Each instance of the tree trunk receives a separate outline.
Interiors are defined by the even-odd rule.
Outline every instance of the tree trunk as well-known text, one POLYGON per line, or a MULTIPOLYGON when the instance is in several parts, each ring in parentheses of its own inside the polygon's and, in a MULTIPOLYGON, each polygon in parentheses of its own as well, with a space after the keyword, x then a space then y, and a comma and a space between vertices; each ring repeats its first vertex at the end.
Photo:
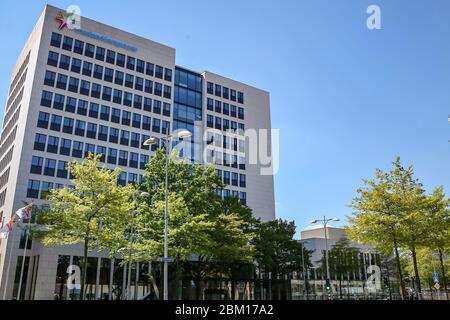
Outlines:
POLYGON ((403 280, 403 276, 401 268, 401 264, 399 255, 397 241, 394 234, 394 245, 396 260, 398 274, 400 286, 400 290, 401 298, 403 301, 405 298, 405 285, 403 280))
POLYGON ((443 279, 443 283, 446 295, 446 299, 448 300, 449 298, 447 286, 447 282, 446 273, 445 267, 443 259, 443 254, 441 249, 438 250, 439 254, 439 257, 441 270, 443 279))
POLYGON ((84 296, 85 286, 87 271, 87 259, 88 249, 89 239, 90 238, 86 237, 84 243, 83 262, 83 268, 81 277, 81 281, 80 300, 84 300, 84 296))
POLYGON ((419 294, 419 298, 420 300, 421 288, 420 279, 418 267, 417 262, 417 258, 416 249, 414 245, 411 250, 412 254, 413 262, 415 277, 417 288, 417 293, 419 294))

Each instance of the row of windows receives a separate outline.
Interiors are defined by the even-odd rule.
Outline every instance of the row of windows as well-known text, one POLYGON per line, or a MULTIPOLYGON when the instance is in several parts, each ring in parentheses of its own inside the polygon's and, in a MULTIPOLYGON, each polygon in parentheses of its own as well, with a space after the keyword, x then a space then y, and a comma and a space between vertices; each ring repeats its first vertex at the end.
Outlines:
MULTIPOLYGON (((133 168, 145 169, 145 164, 149 161, 149 156, 146 154, 139 154, 134 152, 130 152, 113 148, 107 148, 103 146, 90 144, 91 143, 84 143, 80 141, 73 141, 69 139, 61 138, 53 136, 48 136, 37 133, 35 137, 34 150, 77 158, 81 159, 87 157, 89 153, 102 155, 101 162, 107 163, 115 165, 126 166, 133 168)), ((158 148, 157 144, 151 146, 151 150, 154 151, 158 148)), ((142 149, 149 150, 148 146, 142 149)))
POLYGON ((207 98, 207 110, 213 111, 219 113, 233 117, 236 117, 240 119, 244 120, 244 108, 240 107, 236 107, 235 105, 231 105, 227 103, 222 103, 221 101, 212 99, 211 98, 207 98))
POLYGON ((171 82, 172 80, 172 70, 169 68, 165 68, 161 66, 150 63, 115 51, 103 48, 99 46, 96 47, 92 44, 88 43, 66 36, 53 32, 51 39, 51 46, 52 46, 76 53, 91 58, 101 61, 105 61, 110 64, 125 68, 134 71, 171 82))
MULTIPOLYGON (((136 124, 140 123, 140 118, 144 124, 150 123, 150 117, 142 115, 138 113, 132 113, 128 111, 91 102, 90 104, 88 101, 58 94, 43 90, 41 98, 41 106, 47 107, 59 110, 63 110, 69 113, 74 113, 84 116, 88 116, 95 119, 101 118, 101 120, 108 121, 115 123, 120 123, 128 126, 132 124, 137 128, 136 124), (134 122, 130 122, 132 118, 134 122)), ((157 114, 166 116, 170 116, 171 112, 171 105, 168 103, 161 103, 161 101, 145 98, 144 103, 144 110, 157 114)), ((143 124, 143 129, 151 130, 143 124)))
POLYGON ((12 117, 9 122, 5 123, 0 139, 0 141, 3 141, 11 131, 13 127, 14 127, 18 120, 20 115, 20 111, 21 107, 19 106, 16 111, 12 117))
POLYGON ((244 174, 239 174, 235 172, 223 171, 219 169, 215 169, 217 174, 221 179, 224 184, 227 185, 237 186, 245 188, 246 186, 246 175, 244 174))
POLYGON ((3 124, 3 126, 7 123, 12 116, 17 106, 21 103, 23 96, 24 89, 23 86, 19 94, 16 98, 11 106, 5 113, 3 124))
POLYGON ((9 89, 9 93, 11 93, 13 89, 16 85, 19 80, 19 78, 22 73, 28 64, 30 57, 31 51, 29 51, 26 57, 22 63, 20 68, 19 69, 19 70, 15 76, 14 79, 11 84, 9 89))
POLYGON ((246 166, 245 162, 245 158, 231 153, 208 149, 207 151, 207 155, 206 160, 208 164, 212 164, 239 169, 244 171, 246 166))
POLYGON ((10 111, 13 105, 13 101, 17 101, 17 97, 19 93, 19 90, 22 90, 23 85, 26 79, 27 72, 27 68, 24 73, 20 79, 19 82, 15 88, 13 92, 9 97, 7 102, 6 111, 10 111))
MULTIPOLYGON (((135 94, 134 95, 130 92, 120 90, 105 86, 102 87, 100 84, 83 80, 81 80, 62 74, 57 74, 54 72, 47 70, 45 75, 44 84, 51 87, 55 87, 59 89, 65 90, 94 98, 101 99, 109 102, 113 101, 115 103, 131 107, 132 106, 141 110, 143 102, 143 96, 135 94)), ((166 85, 164 88, 164 97, 170 97, 171 93, 171 87, 166 85), (166 92, 166 86, 169 90, 166 92)), ((156 92, 157 88, 155 86, 155 95, 161 96, 162 87, 158 89, 158 95, 156 92)))
MULTIPOLYGON (((94 64, 62 54, 60 56, 57 52, 50 51, 48 56, 47 63, 48 65, 56 67, 76 73, 91 77, 118 85, 127 87, 134 90, 143 91, 150 94, 154 94, 160 96, 163 94, 165 98, 171 98, 171 85, 164 85, 158 82, 156 82, 116 70, 96 64, 94 64)), ((80 79, 74 78, 73 82, 80 79)))
MULTIPOLYGON (((100 114, 100 120, 109 121, 126 126, 131 126, 134 128, 141 129, 158 133, 168 134, 170 131, 170 122, 153 117, 153 118, 147 116, 118 109, 105 106, 98 107, 100 106, 91 103, 88 110, 87 106, 83 109, 78 108, 78 113, 91 118, 98 119, 100 114)), ((83 130, 83 132, 75 130, 75 135, 84 136, 84 130, 93 131, 95 136, 98 128, 103 128, 105 126, 69 117, 63 117, 58 115, 40 111, 38 117, 37 127, 48 129, 50 123, 50 130, 57 131, 61 131, 61 127, 64 133, 73 134, 74 128, 76 129, 83 130)), ((91 133, 87 137, 94 138, 91 133)), ((72 113, 76 112, 73 109, 72 113)), ((68 109, 66 106, 66 112, 68 109)))
POLYGON ((217 198, 218 196, 221 200, 222 198, 235 197, 236 199, 238 196, 241 203, 241 204, 246 205, 247 203, 247 201, 246 192, 239 191, 226 189, 222 190, 218 189, 216 192, 217 198))
MULTIPOLYGON (((49 182, 30 179, 27 186, 27 197, 34 199, 46 199, 50 190, 55 189, 60 189, 64 187, 64 185, 59 183, 49 182)), ((133 184, 142 182, 143 176, 139 174, 131 173, 121 172, 118 178, 118 184, 120 185, 133 184)), ((216 195, 221 198, 234 197, 239 197, 242 204, 246 205, 246 192, 239 191, 226 189, 222 190, 216 190, 216 195)), ((6 190, 0 195, 0 207, 3 205, 5 196, 6 190)), ((68 185, 69 189, 74 187, 72 185, 68 185)))
POLYGON ((0 156, 4 155, 6 152, 11 146, 14 143, 17 131, 17 124, 9 135, 2 143, 0 146, 0 156))
POLYGON ((214 117, 213 115, 207 114, 207 127, 210 128, 215 128, 215 129, 227 131, 228 130, 237 131, 242 134, 245 132, 245 124, 241 123, 238 123, 234 121, 231 121, 227 119, 223 119, 220 117, 214 117))
MULTIPOLYGON (((11 148, 5 156, 2 157, 4 158, 0 158, 0 172, 1 172, 8 166, 12 159, 13 151, 14 148, 11 148)), ((1 157, 1 153, 0 155, 1 157)))
POLYGON ((10 168, 8 168, 0 177, 0 190, 7 184, 9 177, 10 168))
POLYGON ((212 83, 213 82, 207 82, 207 93, 233 101, 237 101, 239 103, 243 104, 244 102, 244 96, 243 92, 237 92, 236 90, 227 88, 227 87, 212 83))
MULTIPOLYGON (((89 122, 86 125, 86 122, 79 120, 74 121, 72 118, 64 118, 64 122, 61 116, 53 115, 49 121, 49 114, 40 113, 38 120, 38 127, 53 130, 51 131, 63 132, 69 134, 73 134, 80 137, 85 137, 96 140, 119 144, 136 148, 147 150, 149 146, 144 146, 143 142, 147 140, 150 136, 124 130, 120 130, 116 128, 99 125, 89 122)), ((164 127, 160 128, 160 119, 153 118, 153 131, 157 132, 168 133, 170 124, 167 122, 163 122, 164 127)), ((39 150, 44 151, 44 145, 39 150)), ((56 143, 52 138, 52 144, 56 143)), ((65 140, 62 137, 61 140, 65 140)))
MULTIPOLYGON (((4 203, 5 205, 6 195, 7 189, 4 190, 4 191, 0 193, 0 208, 3 207, 4 203)), ((1 219, 1 215, 0 217, 1 219)))

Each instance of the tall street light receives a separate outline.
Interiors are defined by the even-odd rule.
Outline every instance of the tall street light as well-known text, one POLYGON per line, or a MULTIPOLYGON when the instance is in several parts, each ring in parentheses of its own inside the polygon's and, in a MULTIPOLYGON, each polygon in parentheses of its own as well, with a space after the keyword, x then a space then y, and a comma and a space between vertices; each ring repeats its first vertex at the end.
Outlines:
POLYGON ((180 130, 173 134, 169 134, 164 137, 159 138, 157 137, 151 137, 144 142, 144 146, 148 146, 156 144, 160 140, 164 142, 166 151, 165 158, 165 186, 164 184, 165 192, 165 202, 164 225, 164 257, 162 260, 164 264, 164 270, 163 293, 163 299, 168 301, 168 264, 169 260, 168 253, 168 175, 169 159, 171 151, 171 142, 174 138, 177 139, 183 139, 188 138, 192 136, 191 132, 187 130, 180 130))
MULTIPOLYGON (((132 223, 130 231, 130 238, 129 257, 128 274, 126 292, 126 300, 131 300, 132 295, 131 294, 131 283, 132 261, 132 256, 133 246, 135 235, 135 224, 134 226, 135 220, 136 212, 138 204, 137 193, 135 190, 132 195, 133 195, 133 203, 135 207, 133 209, 132 223)), ((151 195, 147 192, 141 192, 139 197, 146 198, 150 196, 151 195)))
POLYGON ((304 287, 304 292, 306 299, 307 301, 308 299, 308 293, 307 282, 308 272, 305 268, 304 251, 305 244, 309 242, 307 241, 300 241, 302 245, 302 267, 303 271, 304 287))
POLYGON ((323 219, 312 220, 311 223, 314 224, 319 222, 323 223, 324 228, 325 244, 326 249, 325 250, 325 258, 326 266, 327 278, 327 282, 331 281, 330 280, 330 275, 328 257, 328 245, 327 226, 328 222, 333 221, 339 221, 339 219, 337 218, 326 218, 326 216, 324 216, 323 219))

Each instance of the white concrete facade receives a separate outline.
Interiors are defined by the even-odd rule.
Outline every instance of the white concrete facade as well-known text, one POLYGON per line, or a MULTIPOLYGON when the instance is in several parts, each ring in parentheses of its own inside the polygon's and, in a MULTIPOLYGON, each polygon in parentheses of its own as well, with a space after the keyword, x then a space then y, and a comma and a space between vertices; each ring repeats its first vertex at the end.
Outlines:
MULTIPOLYGON (((0 142, 0 215, 2 224, 8 222, 13 212, 28 202, 40 203, 44 185, 56 187, 71 184, 68 178, 58 177, 58 166, 61 161, 67 162, 80 158, 72 155, 81 142, 83 154, 93 147, 98 153, 99 147, 105 147, 105 161, 111 149, 116 150, 119 159, 120 151, 127 154, 126 165, 120 165, 120 159, 116 160, 116 165, 107 162, 109 167, 120 166, 127 175, 127 181, 139 179, 143 172, 141 168, 142 157, 151 155, 151 151, 143 149, 141 145, 146 136, 163 136, 163 126, 168 124, 170 131, 173 125, 176 62, 175 49, 82 17, 81 28, 91 34, 65 28, 59 31, 59 24, 56 18, 61 10, 47 5, 26 43, 12 71, 11 87, 8 96, 0 142), (64 37, 73 38, 72 49, 76 40, 82 41, 85 49, 88 43, 94 46, 94 58, 63 48, 64 37), (98 47, 105 49, 105 57, 108 50, 125 55, 125 67, 97 59, 96 52, 98 47), (58 74, 66 75, 68 84, 71 77, 78 80, 76 92, 57 88, 58 74), (81 94, 81 81, 100 85, 102 89, 98 98, 81 94), (121 90, 124 103, 106 102, 103 98, 105 87, 111 88, 113 97, 114 90, 121 90), (103 67, 101 79, 83 74, 84 62, 103 67), (82 135, 64 132, 65 117, 71 119, 75 130, 78 121, 84 122, 82 135), (118 71, 133 76, 133 84, 129 87, 114 82, 118 71), (127 57, 146 62, 143 73, 133 66, 133 70, 127 69, 127 57), (42 159, 43 174, 30 173, 33 156, 42 159), (142 100, 140 109, 135 107, 136 96, 152 99, 153 111, 147 110, 142 100), (37 150, 34 144, 38 133, 45 136, 45 150, 37 150), (39 182, 38 199, 30 196, 30 180, 39 182), (63 138, 71 141, 71 153, 67 155, 61 153, 63 138), (53 72, 56 76, 54 87, 44 84, 47 72, 53 72), (51 106, 43 106, 43 91, 52 92, 51 106), (148 62, 156 68, 160 66, 163 73, 160 78, 156 72, 147 75, 148 62), (38 127, 38 119, 44 113, 48 115, 48 128, 38 127), (58 54, 58 64, 54 66, 47 63, 50 51, 58 54), (61 35, 61 44, 59 48, 51 45, 53 32, 61 35), (119 123, 112 121, 113 108, 119 109, 122 116, 119 123), (108 127, 107 141, 100 140, 100 126, 108 127), (160 107, 169 106, 170 115, 155 111, 157 100, 160 107), (65 96, 63 108, 55 107, 56 95, 65 96), (134 97, 131 107, 124 105, 127 91, 134 97), (50 136, 53 142, 58 139, 57 152, 49 151, 50 136), (68 111, 68 98, 76 99, 76 109, 68 111), (68 70, 61 66, 62 55, 70 58, 68 70), (106 80, 106 68, 113 69, 115 77, 110 81, 106 80), (89 125, 95 125, 95 138, 89 138, 87 130, 89 125), (119 142, 110 142, 112 129, 117 129, 119 142), (55 164, 53 175, 44 175, 47 158, 51 170, 55 164), (80 72, 73 71, 72 66, 77 59, 82 61, 80 72), (102 106, 109 107, 108 120, 102 119, 102 106), (80 111, 80 100, 88 102, 86 114, 80 111), (146 91, 146 80, 153 82, 151 93, 146 91), (123 123, 125 112, 129 112, 130 124, 123 123), (143 80, 143 90, 136 87, 138 77, 143 80), (122 132, 128 133, 125 144, 120 143, 122 132), (60 119, 60 130, 51 129, 54 116, 56 128, 60 119), (134 116, 139 117, 139 127, 133 127, 134 116), (144 116, 150 118, 149 126, 144 129, 144 116), (162 94, 156 94, 157 83, 161 85, 162 94), (165 89, 170 87, 170 96, 164 96, 165 89), (130 139, 138 136, 136 147, 130 139), (133 160, 137 154, 137 165, 131 165, 133 160), (166 79, 166 69, 172 75, 166 79), (98 108, 98 114, 95 118, 95 104, 98 108), (129 49, 134 46, 138 51, 129 49)), ((254 129, 271 129, 269 93, 209 72, 197 74, 202 77, 202 120, 206 128, 207 114, 213 114, 207 107, 207 81, 232 89, 244 95, 243 103, 215 96, 214 99, 243 108, 245 115, 244 119, 229 115, 219 116, 254 129)), ((80 246, 62 247, 46 247, 34 241, 27 253, 29 264, 22 291, 23 299, 53 299, 58 257, 62 255, 71 256, 80 256, 82 252, 80 246)), ((246 158, 245 169, 216 165, 218 169, 236 173, 239 177, 245 175, 244 186, 230 184, 227 189, 245 197, 247 204, 262 221, 275 219, 273 175, 260 175, 260 164, 249 164, 246 158)), ((24 249, 20 245, 20 224, 16 223, 15 232, 9 233, 8 239, 0 239, 0 299, 17 299, 17 287, 16 270, 24 249)), ((106 257, 106 254, 92 254, 96 257, 106 257)), ((267 152, 271 153, 270 138, 267 152)))

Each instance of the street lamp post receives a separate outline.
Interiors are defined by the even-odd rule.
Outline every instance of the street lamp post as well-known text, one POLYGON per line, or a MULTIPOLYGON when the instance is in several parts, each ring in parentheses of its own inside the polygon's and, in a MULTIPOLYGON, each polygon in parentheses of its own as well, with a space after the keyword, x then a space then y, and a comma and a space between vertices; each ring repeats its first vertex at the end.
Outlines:
POLYGON ((325 216, 324 215, 323 220, 321 219, 312 220, 311 223, 314 224, 320 222, 322 222, 324 227, 325 245, 325 258, 326 268, 327 278, 327 282, 330 283, 330 274, 328 258, 328 243, 327 226, 328 222, 333 221, 339 221, 339 219, 337 218, 328 218, 325 216))
POLYGON ((308 273, 307 269, 305 272, 305 268, 304 251, 304 244, 309 242, 307 241, 303 241, 302 243, 301 241, 302 247, 302 263, 304 286, 304 293, 307 301, 308 299, 308 294, 307 279, 308 273))
POLYGON ((187 130, 181 130, 174 134, 169 134, 163 138, 151 137, 144 142, 144 146, 149 146, 157 143, 158 139, 164 142, 166 151, 165 158, 165 182, 164 186, 165 190, 165 202, 164 225, 164 257, 163 261, 164 265, 163 286, 163 300, 168 300, 168 235, 168 181, 169 159, 170 154, 171 150, 171 142, 174 138, 181 139, 189 138, 193 134, 187 130))
MULTIPOLYGON (((130 231, 130 238, 129 257, 128 274, 126 292, 126 300, 130 300, 132 295, 131 294, 131 281, 132 259, 132 253, 135 234, 135 228, 134 224, 135 220, 136 208, 133 208, 133 214, 132 223, 130 231)), ((138 204, 136 191, 134 192, 133 193, 133 201, 135 206, 139 205, 138 204)), ((142 197, 149 197, 149 193, 145 192, 141 192, 140 195, 142 197)))

